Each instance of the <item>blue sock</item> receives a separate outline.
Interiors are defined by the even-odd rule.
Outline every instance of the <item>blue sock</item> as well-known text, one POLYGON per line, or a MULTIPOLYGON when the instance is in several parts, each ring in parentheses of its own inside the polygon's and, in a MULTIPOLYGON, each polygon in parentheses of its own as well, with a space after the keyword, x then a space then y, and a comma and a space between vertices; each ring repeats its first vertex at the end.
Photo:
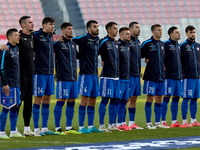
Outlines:
POLYGON ((106 112, 106 107, 108 103, 109 99, 110 98, 104 97, 103 96, 100 104, 99 107, 99 117, 100 125, 103 125, 104 124, 104 120, 106 112))
POLYGON ((65 103, 64 101, 57 101, 57 102, 54 109, 54 115, 55 127, 60 127, 60 121, 62 114, 62 108, 65 103))
POLYGON ((176 98, 172 98, 171 108, 172 120, 173 122, 173 120, 177 120, 178 109, 179 97, 174 97, 176 98))
POLYGON ((109 124, 114 124, 115 123, 115 119, 114 121, 117 111, 116 113, 117 102, 118 104, 118 99, 111 98, 109 106, 109 124))
POLYGON ((126 122, 126 117, 127 109, 125 107, 124 114, 123 121, 121 122, 126 122))
POLYGON ((197 99, 193 98, 192 100, 191 98, 190 105, 190 111, 191 117, 192 119, 196 119, 197 107, 197 99))
POLYGON ((39 124, 40 112, 40 105, 34 103, 33 106, 33 118, 34 128, 39 128, 39 124))
POLYGON ((151 110, 152 112, 151 107, 152 103, 148 102, 146 102, 145 107, 145 108, 146 122, 149 123, 151 123, 151 110))
POLYGON ((5 128, 7 120, 7 116, 9 109, 7 109, 3 107, 0 117, 0 131, 5 131, 5 128))
POLYGON ((170 97, 163 97, 163 101, 161 105, 162 107, 162 121, 166 121, 166 117, 168 106, 168 102, 169 104, 170 97))
POLYGON ((135 115, 135 108, 128 108, 129 112, 129 121, 134 121, 135 115))
POLYGON ((13 107, 11 108, 10 109, 10 116, 9 114, 10 118, 10 125, 11 131, 16 131, 17 120, 18 114, 17 116, 18 108, 19 107, 13 107))
POLYGON ((48 121, 49 117, 49 104, 46 104, 42 103, 42 107, 41 111, 42 117, 42 128, 47 128, 48 121))
POLYGON ((122 123, 123 121, 125 110, 124 112, 127 100, 125 99, 123 99, 119 101, 118 114, 118 123, 122 123))
POLYGON ((182 119, 187 119, 188 105, 189 99, 185 98, 184 97, 182 103, 181 107, 182 115, 182 119))
POLYGON ((79 108, 79 126, 84 126, 85 116, 85 112, 86 106, 84 106, 80 105, 79 108))
POLYGON ((155 103, 154 108, 155 118, 155 122, 160 122, 161 110, 161 104, 157 103, 155 103))
POLYGON ((87 106, 87 110, 88 122, 88 126, 93 126, 94 120, 95 111, 95 107, 91 106, 87 106))
POLYGON ((65 113, 66 115, 66 127, 71 127, 72 126, 72 122, 74 114, 74 108, 75 102, 67 102, 67 105, 65 113))

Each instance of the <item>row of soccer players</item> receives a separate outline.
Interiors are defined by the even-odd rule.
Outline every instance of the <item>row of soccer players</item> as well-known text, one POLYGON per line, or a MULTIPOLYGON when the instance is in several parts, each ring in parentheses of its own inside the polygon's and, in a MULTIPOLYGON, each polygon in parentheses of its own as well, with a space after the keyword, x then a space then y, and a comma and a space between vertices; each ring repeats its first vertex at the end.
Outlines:
MULTIPOLYGON (((147 101, 145 105, 145 109, 148 129, 163 128, 170 128, 166 124, 165 120, 167 104, 169 100, 170 96, 165 96, 162 105, 163 123, 160 123, 160 119, 162 95, 172 95, 172 127, 200 126, 196 120, 196 101, 198 97, 198 86, 192 86, 192 90, 190 86, 195 84, 199 84, 198 75, 198 56, 199 49, 198 44, 194 42, 195 28, 191 26, 186 27, 186 32, 188 39, 180 46, 186 49, 180 48, 177 42, 180 37, 179 30, 175 27, 169 28, 169 34, 171 38, 164 44, 160 39, 162 35, 162 29, 160 25, 153 25, 151 28, 153 35, 150 39, 144 42, 141 47, 138 38, 140 31, 140 25, 136 22, 130 23, 129 28, 123 27, 119 30, 120 39, 116 42, 115 38, 118 32, 117 24, 113 22, 109 22, 106 26, 108 35, 99 41, 98 34, 99 34, 98 23, 93 20, 87 22, 87 27, 88 33, 82 36, 73 38, 73 28, 72 24, 64 22, 61 26, 63 36, 59 38, 60 41, 53 43, 52 34, 54 27, 54 19, 49 17, 45 17, 42 22, 43 28, 32 34, 33 28, 33 22, 29 16, 25 16, 20 19, 20 24, 22 28, 19 42, 19 34, 16 29, 11 29, 7 31, 8 47, 4 45, 2 49, 8 49, 4 58, 5 62, 3 70, 2 81, 3 91, 7 96, 11 87, 19 91, 19 64, 20 66, 20 72, 22 99, 24 102, 24 111, 23 115, 25 124, 24 131, 24 135, 31 136, 36 136, 54 134, 79 133, 104 132, 127 130, 137 128, 142 129, 134 123, 135 113, 135 104, 137 96, 141 94, 140 73, 141 66, 140 61, 141 57, 145 57, 147 64, 144 76, 144 93, 147 94, 147 101), (54 112, 56 132, 52 132, 47 128, 49 113, 50 95, 54 95, 54 78, 53 74, 54 66, 54 60, 53 53, 55 53, 56 65, 57 91, 56 96, 58 100, 55 107, 54 112), (182 74, 180 64, 181 59, 183 66, 184 89, 182 106, 183 125, 179 124, 176 119, 180 92, 182 74), (79 92, 81 96, 81 102, 79 108, 79 132, 76 132, 72 127, 72 122, 74 111, 74 104, 79 92), (99 107, 100 125, 99 130, 93 126, 96 98, 99 94, 103 97, 99 107), (67 100, 66 113, 66 132, 64 133, 60 126, 60 120, 63 106, 67 100), (30 131, 30 123, 32 105, 30 95, 32 88, 34 96, 33 112, 34 132, 30 131), (98 67, 98 54, 102 56, 103 66, 99 90, 98 67), (156 122, 153 127, 150 120, 151 116, 151 105, 155 96, 155 114, 156 122), (106 112, 106 106, 109 100, 109 126, 107 130, 104 125, 104 119, 106 112), (129 126, 127 127, 124 120, 127 99, 129 99, 129 126), (188 102, 191 98, 191 126, 186 121, 188 102), (166 61, 166 84, 164 86, 164 52, 167 60, 167 50, 169 49, 169 53, 168 58, 171 61, 166 61), (76 61, 77 57, 80 62, 80 69, 78 82, 77 84, 76 61), (40 106, 42 102, 42 130, 39 129, 40 106), (85 114, 86 106, 88 117, 88 130, 84 126, 85 114), (7 59, 12 59, 16 66, 15 68, 9 66, 7 59), (118 121, 117 128, 115 125, 117 113, 118 115, 118 121), (33 67, 33 50, 35 53, 35 59, 33 67), (79 45, 79 53, 77 53, 76 44, 79 45), (195 77, 191 76, 195 73, 190 68, 196 71, 195 77), (25 54, 25 50, 29 50, 28 54, 25 54), (195 65, 191 65, 190 62, 195 62, 195 65), (17 45, 19 43, 19 54, 17 45), (18 63, 18 54, 20 58, 18 63)), ((10 112, 11 126, 11 137, 17 137, 21 135, 16 129, 16 113, 19 107, 12 107, 10 112)), ((1 115, 1 138, 8 138, 4 131, 7 117, 8 109, 3 108, 1 115)), ((20 104, 20 98, 17 98, 18 104, 20 104)))

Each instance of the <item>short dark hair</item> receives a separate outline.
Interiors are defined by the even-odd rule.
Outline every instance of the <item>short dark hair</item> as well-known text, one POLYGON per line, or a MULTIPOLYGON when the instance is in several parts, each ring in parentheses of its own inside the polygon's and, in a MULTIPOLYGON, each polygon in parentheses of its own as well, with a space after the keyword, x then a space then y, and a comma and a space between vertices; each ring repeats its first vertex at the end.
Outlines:
POLYGON ((161 27, 161 25, 159 24, 155 24, 151 26, 151 31, 154 31, 156 27, 161 27))
POLYGON ((22 23, 25 23, 25 20, 32 17, 29 16, 23 16, 19 19, 19 23, 22 28, 22 23))
POLYGON ((50 23, 54 23, 56 21, 52 18, 50 17, 45 17, 42 21, 42 25, 46 24, 50 22, 50 23))
POLYGON ((17 32, 19 31, 15 28, 12 28, 8 30, 7 29, 6 36, 9 41, 8 37, 12 36, 13 32, 17 32))
POLYGON ((67 22, 63 22, 60 26, 61 30, 63 30, 67 28, 69 25, 70 27, 73 26, 71 23, 67 22))
POLYGON ((119 30, 119 34, 124 31, 127 30, 131 30, 127 27, 121 27, 119 30))
POLYGON ((94 20, 90 20, 86 23, 86 27, 89 28, 91 27, 92 23, 98 24, 98 22, 94 20))
POLYGON ((137 22, 132 22, 129 24, 129 28, 133 28, 134 24, 140 24, 137 22))
POLYGON ((179 29, 175 26, 173 26, 169 28, 168 31, 168 32, 169 37, 171 33, 172 34, 174 30, 179 29))
POLYGON ((189 31, 195 30, 195 27, 191 25, 190 25, 186 27, 185 30, 186 33, 189 31))
POLYGON ((117 23, 113 22, 108 22, 105 27, 108 32, 108 28, 112 27, 112 25, 117 25, 117 23))

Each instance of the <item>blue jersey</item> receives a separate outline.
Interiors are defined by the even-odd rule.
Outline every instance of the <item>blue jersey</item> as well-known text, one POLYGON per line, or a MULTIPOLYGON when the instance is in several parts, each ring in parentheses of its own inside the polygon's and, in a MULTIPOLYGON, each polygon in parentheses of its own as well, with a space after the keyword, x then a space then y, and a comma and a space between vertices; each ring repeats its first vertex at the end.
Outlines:
POLYGON ((95 37, 88 33, 87 34, 73 38, 73 40, 78 46, 79 44, 79 58, 80 70, 79 74, 97 75, 98 75, 98 61, 99 43, 99 37, 97 36, 95 37))
POLYGON ((102 61, 104 61, 104 65, 102 71, 101 76, 104 77, 119 78, 119 56, 118 41, 117 41, 113 39, 108 36, 106 36, 106 37, 100 40, 99 51, 100 56, 101 54, 102 61))
POLYGON ((54 44, 55 59, 56 67, 56 73, 57 81, 77 81, 77 68, 76 55, 77 51, 76 49, 76 45, 73 41, 66 39, 63 35, 63 38, 64 42, 56 41, 54 44))
POLYGON ((143 57, 150 60, 149 61, 146 66, 145 71, 143 78, 143 80, 152 81, 156 82, 159 81, 164 81, 165 77, 164 70, 165 65, 164 67, 165 50, 165 46, 164 42, 155 40, 152 36, 149 40, 144 41, 142 45, 141 46, 142 57, 143 57))
POLYGON ((181 56, 181 52, 179 44, 175 41, 173 41, 170 37, 169 40, 164 42, 165 44, 165 68, 166 66, 165 74, 165 78, 168 79, 181 79, 182 77, 182 71, 181 56))
POLYGON ((191 41, 187 39, 187 40, 180 44, 181 52, 181 59, 183 71, 183 77, 184 79, 189 78, 198 79, 200 76, 200 44, 195 42, 191 42, 191 41))
POLYGON ((5 51, 4 52, 0 50, 1 54, 2 52, 1 65, 1 87, 7 85, 9 85, 9 87, 20 87, 20 74, 19 57, 19 50, 17 46, 14 46, 8 42, 7 45, 9 48, 9 50, 5 51))
POLYGON ((119 44, 119 65, 120 75, 120 79, 129 80, 130 76, 130 47, 129 43, 125 42, 120 39, 118 40, 119 44))
POLYGON ((141 68, 141 54, 140 43, 139 39, 132 36, 131 35, 131 40, 129 41, 130 47, 130 76, 137 77, 135 76, 140 76, 141 68))
POLYGON ((41 29, 38 31, 34 32, 33 36, 34 40, 34 48, 35 54, 34 69, 34 73, 37 74, 53 74, 54 70, 54 62, 53 45, 53 35, 50 33, 46 33, 41 29))

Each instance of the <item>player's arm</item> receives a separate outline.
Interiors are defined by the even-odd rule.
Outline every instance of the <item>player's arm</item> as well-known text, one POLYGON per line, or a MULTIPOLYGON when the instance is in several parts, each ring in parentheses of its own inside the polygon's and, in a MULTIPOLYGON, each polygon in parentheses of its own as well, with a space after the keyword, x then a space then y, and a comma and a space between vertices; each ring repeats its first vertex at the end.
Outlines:
POLYGON ((141 48, 141 58, 149 59, 147 54, 148 48, 149 48, 147 44, 143 42, 143 43, 140 48, 141 48))
POLYGON ((1 56, 1 81, 3 85, 3 93, 7 96, 11 95, 10 94, 8 83, 8 79, 7 78, 5 69, 7 66, 9 54, 9 52, 5 51, 1 52, 2 55, 1 56))
POLYGON ((55 41, 53 44, 53 47, 54 53, 58 53, 57 52, 59 49, 59 41, 55 41))
POLYGON ((83 43, 87 42, 84 37, 87 35, 83 35, 81 36, 80 36, 72 38, 72 41, 76 43, 78 45, 85 44, 83 43))

